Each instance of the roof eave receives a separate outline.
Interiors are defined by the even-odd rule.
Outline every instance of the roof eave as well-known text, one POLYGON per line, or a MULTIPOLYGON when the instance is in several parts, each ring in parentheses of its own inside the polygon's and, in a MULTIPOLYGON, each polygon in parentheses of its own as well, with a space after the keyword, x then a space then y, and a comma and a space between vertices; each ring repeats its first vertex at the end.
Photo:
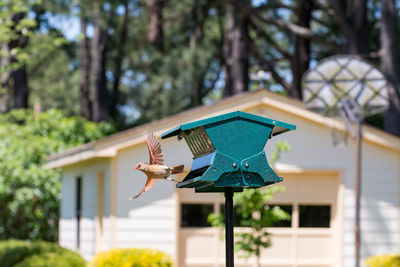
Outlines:
POLYGON ((111 158, 116 156, 116 149, 106 149, 104 150, 97 150, 99 151, 91 150, 81 151, 76 153, 72 153, 69 151, 68 155, 55 155, 49 158, 48 162, 45 164, 45 168, 49 168, 48 169, 64 167, 81 163, 90 160, 98 159, 111 158))

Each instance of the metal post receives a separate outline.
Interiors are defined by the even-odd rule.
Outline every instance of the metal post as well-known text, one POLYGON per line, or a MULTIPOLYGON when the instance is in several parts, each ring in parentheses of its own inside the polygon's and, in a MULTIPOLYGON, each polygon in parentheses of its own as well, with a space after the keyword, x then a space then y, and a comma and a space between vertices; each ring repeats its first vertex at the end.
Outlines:
POLYGON ((361 196, 361 152, 362 132, 361 123, 362 119, 357 115, 356 125, 357 129, 356 130, 356 135, 355 140, 356 138, 355 157, 355 213, 356 211, 355 218, 355 266, 358 267, 360 266, 360 242, 361 238, 360 227, 360 210, 361 204, 360 206, 361 196))
POLYGON ((225 225, 226 247, 226 267, 234 267, 234 252, 233 248, 234 240, 233 241, 234 236, 233 233, 234 225, 233 198, 233 188, 231 187, 225 187, 225 219, 226 225, 225 225))

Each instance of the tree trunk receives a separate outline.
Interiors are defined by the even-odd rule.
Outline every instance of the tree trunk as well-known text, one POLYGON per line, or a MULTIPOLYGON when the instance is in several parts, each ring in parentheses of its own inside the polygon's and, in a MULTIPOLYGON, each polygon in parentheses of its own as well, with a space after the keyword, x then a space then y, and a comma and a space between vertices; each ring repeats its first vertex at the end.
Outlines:
POLYGON ((243 19, 238 17, 239 12, 232 5, 228 5, 226 15, 226 37, 224 50, 225 62, 225 88, 222 96, 226 97, 231 96, 244 91, 248 90, 249 77, 248 73, 249 67, 249 60, 248 47, 245 38, 247 32, 247 28, 243 19))
POLYGON ((89 52, 87 32, 87 20, 83 13, 81 16, 80 20, 81 24, 81 34, 83 37, 80 43, 79 49, 80 51, 80 57, 81 61, 80 68, 81 73, 80 76, 80 115, 90 120, 91 118, 91 112, 90 89, 90 65, 89 52))
POLYGON ((16 109, 24 109, 28 108, 28 100, 29 92, 27 75, 26 68, 25 66, 22 66, 17 69, 13 71, 12 71, 11 75, 13 79, 13 99, 14 103, 13 107, 16 109))
MULTIPOLYGON (((292 65, 293 81, 289 93, 290 97, 302 100, 302 89, 301 80, 303 75, 307 70, 309 66, 310 56, 310 40, 299 36, 295 36, 295 52, 294 52, 292 65)), ((310 28, 310 23, 312 16, 312 8, 313 10, 312 0, 306 0, 302 1, 298 1, 298 10, 297 8, 298 23, 297 24, 301 26, 306 28, 310 28)))
POLYGON ((113 85, 112 89, 111 104, 111 116, 116 119, 117 113, 117 106, 120 100, 119 93, 119 88, 121 77, 123 73, 122 69, 122 65, 123 59, 125 55, 125 49, 128 32, 128 28, 129 10, 128 1, 125 1, 124 4, 125 12, 122 21, 119 41, 117 45, 117 56, 115 60, 115 67, 113 85))
POLYGON ((384 127, 386 131, 395 135, 400 136, 400 107, 399 84, 398 73, 399 75, 399 67, 398 62, 399 58, 398 53, 399 48, 398 43, 398 17, 395 5, 395 0, 382 0, 381 31, 380 29, 381 49, 380 57, 381 61, 381 69, 388 82, 389 108, 385 113, 384 120, 384 127))
POLYGON ((0 113, 4 113, 8 112, 9 108, 8 103, 9 99, 9 95, 10 85, 9 83, 11 74, 9 70, 5 68, 10 64, 10 59, 8 45, 7 43, 3 43, 2 45, 2 49, 1 66, 2 70, 3 68, 3 72, 1 75, 0 80, 1 78, 0 91, 0 113))
POLYGON ((367 7, 367 0, 353 0, 352 3, 350 15, 350 19, 352 26, 352 33, 347 38, 349 42, 348 47, 348 53, 353 54, 364 56, 368 53, 368 38, 367 7))
MULTIPOLYGON (((11 63, 16 63, 17 67, 11 72, 11 76, 13 80, 13 103, 14 101, 13 107, 18 109, 19 108, 28 108, 28 102, 29 92, 28 81, 27 77, 26 66, 18 61, 18 59, 13 55, 10 60, 11 63)), ((13 29, 16 36, 16 38, 10 41, 9 46, 9 51, 19 48, 25 48, 28 42, 28 37, 23 35, 22 35, 21 31, 17 29, 13 29)), ((24 13, 13 14, 12 19, 15 25, 18 25, 21 20, 24 19, 25 15, 24 13)))
POLYGON ((204 34, 203 27, 204 19, 203 8, 200 1, 194 1, 193 14, 193 21, 194 23, 193 32, 190 38, 190 48, 192 51, 193 59, 192 64, 193 68, 192 77, 191 100, 191 107, 199 106, 202 104, 202 100, 203 96, 202 91, 203 87, 204 73, 200 68, 199 63, 199 53, 197 50, 200 43, 202 39, 204 34))
MULTIPOLYGON (((343 1, 337 0, 330 0, 330 3, 335 12, 335 16, 334 17, 337 21, 346 39, 346 46, 344 52, 349 54, 362 56, 367 54, 368 50, 368 36, 367 9, 367 0, 352 0, 350 8, 348 12, 342 5, 343 1)), ((348 3, 345 0, 344 3, 348 3)))
POLYGON ((160 51, 164 51, 164 43, 163 20, 163 12, 164 0, 146 0, 146 3, 150 13, 150 22, 149 33, 148 37, 150 42, 154 44, 158 49, 160 51))
POLYGON ((98 1, 94 1, 93 10, 93 20, 94 34, 92 42, 92 67, 93 87, 94 91, 93 106, 93 121, 101 121, 109 118, 109 106, 107 86, 107 82, 105 74, 106 53, 107 35, 106 31, 102 28, 100 24, 100 20, 101 14, 100 5, 98 1))

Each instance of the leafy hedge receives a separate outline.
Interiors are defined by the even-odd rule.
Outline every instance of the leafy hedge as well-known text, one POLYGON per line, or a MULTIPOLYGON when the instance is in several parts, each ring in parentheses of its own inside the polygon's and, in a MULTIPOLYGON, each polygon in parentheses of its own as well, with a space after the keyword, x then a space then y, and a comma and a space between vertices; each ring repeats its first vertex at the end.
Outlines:
POLYGON ((141 249, 127 248, 125 249, 114 249, 96 254, 89 266, 92 267, 168 267, 173 266, 173 262, 171 258, 166 254, 162 252, 152 249, 141 249))
POLYGON ((400 267, 400 255, 392 254, 386 254, 384 255, 379 255, 370 257, 365 260, 365 264, 369 267, 400 267))
POLYGON ((64 266, 73 267, 84 267, 87 265, 85 260, 77 253, 62 247, 55 243, 39 241, 40 242, 20 241, 17 240, 13 241, 0 241, 0 266, 17 267, 66 267, 64 266))
POLYGON ((100 138, 114 130, 108 123, 94 123, 79 117, 66 117, 58 110, 50 110, 36 115, 30 110, 14 110, 6 114, 0 114, 0 236, 1 240, 15 239, 26 240, 36 240, 57 241, 59 203, 61 183, 61 172, 57 169, 48 169, 44 168, 48 155, 100 138))

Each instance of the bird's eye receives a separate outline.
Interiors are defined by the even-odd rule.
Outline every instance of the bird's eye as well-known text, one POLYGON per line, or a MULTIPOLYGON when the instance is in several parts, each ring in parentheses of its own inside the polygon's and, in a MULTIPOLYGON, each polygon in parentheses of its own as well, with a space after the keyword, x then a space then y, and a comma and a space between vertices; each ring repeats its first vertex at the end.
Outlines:
POLYGON ((142 167, 140 166, 142 165, 138 164, 138 168, 142 167))

